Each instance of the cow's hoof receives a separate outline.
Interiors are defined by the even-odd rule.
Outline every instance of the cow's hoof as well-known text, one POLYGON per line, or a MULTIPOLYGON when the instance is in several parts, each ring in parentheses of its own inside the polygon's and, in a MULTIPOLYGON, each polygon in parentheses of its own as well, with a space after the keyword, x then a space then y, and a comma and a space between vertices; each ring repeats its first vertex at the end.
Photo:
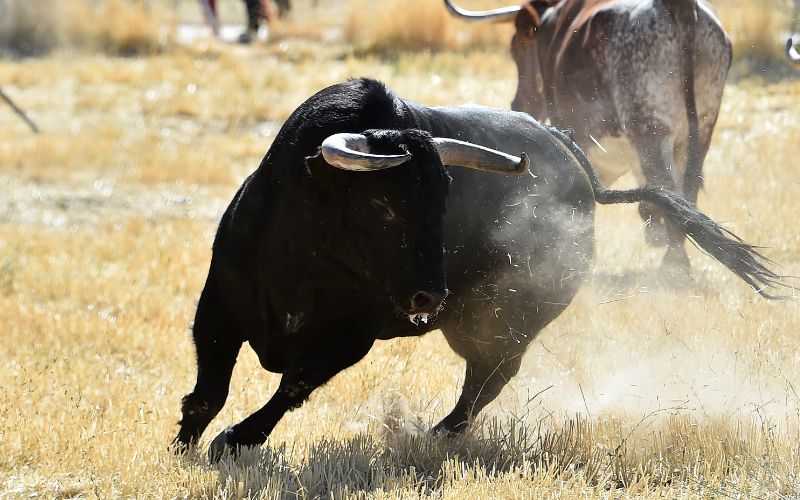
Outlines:
POLYGON ((228 427, 214 438, 209 447, 208 454, 209 461, 213 462, 217 462, 223 457, 226 451, 233 453, 235 453, 235 446, 233 438, 233 427, 228 427))

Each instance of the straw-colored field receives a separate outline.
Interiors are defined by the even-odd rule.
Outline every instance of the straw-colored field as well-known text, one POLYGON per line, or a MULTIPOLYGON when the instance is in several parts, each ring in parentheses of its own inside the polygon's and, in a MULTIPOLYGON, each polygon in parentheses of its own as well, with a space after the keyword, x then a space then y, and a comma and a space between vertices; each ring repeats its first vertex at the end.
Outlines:
MULTIPOLYGON (((510 27, 494 27, 491 34, 465 28, 435 8, 418 19, 397 7, 408 2, 351 2, 370 10, 362 14, 344 2, 299 2, 291 18, 273 29, 273 41, 246 48, 207 41, 183 48, 157 37, 181 16, 197 16, 193 2, 138 13, 145 56, 122 58, 76 39, 74 17, 60 47, 35 59, 0 59, 0 86, 35 118, 43 132, 36 136, 3 104, 0 112, 0 497, 233 497, 330 496, 486 498, 491 497, 797 497, 800 488, 800 301, 768 302, 698 250, 689 249, 698 284, 680 291, 659 286, 655 271, 662 253, 645 246, 636 207, 599 208, 597 220, 597 255, 592 279, 565 313, 531 345, 520 374, 463 439, 430 438, 425 432, 455 404, 463 374, 463 362, 452 354, 440 334, 378 343, 368 357, 316 392, 304 407, 285 416, 263 449, 246 451, 239 461, 210 465, 202 450, 178 459, 167 448, 177 429, 180 399, 194 384, 194 354, 189 327, 209 263, 210 247, 219 217, 243 178, 257 166, 286 116, 313 91, 351 76, 369 75, 384 80, 401 95, 430 104, 479 103, 508 109, 517 77, 506 48, 510 27), (390 22, 425 25, 410 35, 390 22), (422 33, 436 34, 415 48, 422 33)), ((750 242, 758 243, 786 275, 800 273, 800 80, 762 42, 772 73, 747 74, 761 59, 740 57, 737 78, 729 80, 699 203, 705 212, 750 242)), ((219 431, 260 407, 276 388, 279 376, 262 371, 252 351, 242 350, 227 405, 204 435, 203 447, 219 431)), ((754 22, 786 30, 774 1, 766 15, 748 3, 754 22)), ((753 46, 763 33, 742 24, 738 46, 753 46)), ((83 38, 97 41, 103 29, 129 39, 119 24, 95 27, 83 38)), ((236 2, 224 4, 231 17, 241 16, 236 2)), ((105 38, 115 53, 119 39, 105 38)), ((634 185, 630 175, 616 185, 634 185)))

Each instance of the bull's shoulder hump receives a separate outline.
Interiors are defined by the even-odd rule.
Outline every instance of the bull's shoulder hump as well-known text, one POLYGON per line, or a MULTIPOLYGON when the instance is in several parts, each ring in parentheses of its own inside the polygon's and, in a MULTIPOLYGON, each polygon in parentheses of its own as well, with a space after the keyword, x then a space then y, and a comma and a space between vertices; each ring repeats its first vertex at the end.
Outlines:
POLYGON ((532 116, 526 113, 484 106, 477 104, 467 103, 455 106, 447 106, 435 107, 434 109, 444 113, 485 120, 491 120, 493 124, 504 123, 525 123, 539 126, 539 122, 535 120, 532 116))

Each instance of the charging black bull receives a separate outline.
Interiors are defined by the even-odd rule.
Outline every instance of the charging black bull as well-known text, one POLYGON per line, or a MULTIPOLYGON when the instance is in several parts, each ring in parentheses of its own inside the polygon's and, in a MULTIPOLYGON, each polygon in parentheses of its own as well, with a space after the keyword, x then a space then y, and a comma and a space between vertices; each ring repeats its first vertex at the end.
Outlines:
POLYGON ((454 409, 434 429, 439 432, 460 433, 474 415, 495 398, 519 368, 522 355, 535 335, 566 308, 588 275, 594 248, 594 203, 652 203, 697 244, 765 296, 780 278, 764 266, 754 248, 735 238, 674 192, 648 186, 623 192, 604 189, 580 149, 561 130, 544 127, 526 114, 479 107, 426 107, 398 97, 375 80, 358 79, 324 89, 302 104, 288 119, 256 171, 243 184, 222 218, 215 240, 208 277, 197 307, 193 330, 198 369, 195 389, 183 399, 178 448, 195 443, 226 401, 233 367, 242 344, 248 341, 266 370, 283 374, 278 390, 264 407, 214 438, 209 454, 216 459, 226 448, 263 443, 285 412, 301 405, 317 387, 367 354, 375 340, 420 335, 441 327, 449 344, 467 363, 462 394, 454 409))

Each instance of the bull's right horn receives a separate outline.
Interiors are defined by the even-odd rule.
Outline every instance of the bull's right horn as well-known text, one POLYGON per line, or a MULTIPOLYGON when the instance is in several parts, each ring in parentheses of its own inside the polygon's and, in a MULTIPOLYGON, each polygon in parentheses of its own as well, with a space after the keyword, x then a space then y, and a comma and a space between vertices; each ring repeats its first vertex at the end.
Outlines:
POLYGON ((433 141, 442 163, 446 165, 465 167, 488 172, 516 175, 520 175, 527 172, 529 168, 528 156, 524 153, 519 157, 472 143, 462 141, 454 139, 435 137, 433 141))
POLYGON ((800 46, 800 35, 795 35, 789 37, 786 44, 786 56, 788 60, 795 64, 800 64, 800 52, 798 52, 798 46, 800 46))
POLYGON ((410 159, 411 154, 389 155, 382 155, 370 153, 367 139, 363 134, 339 133, 330 136, 323 141, 321 147, 321 152, 326 162, 335 167, 346 170, 355 171, 369 171, 380 170, 396 166, 410 159))
POLYGON ((467 10, 453 4, 451 0, 444 0, 446 8, 454 15, 469 21, 506 22, 513 21, 518 12, 523 8, 519 5, 499 8, 490 10, 480 11, 475 11, 467 10))

